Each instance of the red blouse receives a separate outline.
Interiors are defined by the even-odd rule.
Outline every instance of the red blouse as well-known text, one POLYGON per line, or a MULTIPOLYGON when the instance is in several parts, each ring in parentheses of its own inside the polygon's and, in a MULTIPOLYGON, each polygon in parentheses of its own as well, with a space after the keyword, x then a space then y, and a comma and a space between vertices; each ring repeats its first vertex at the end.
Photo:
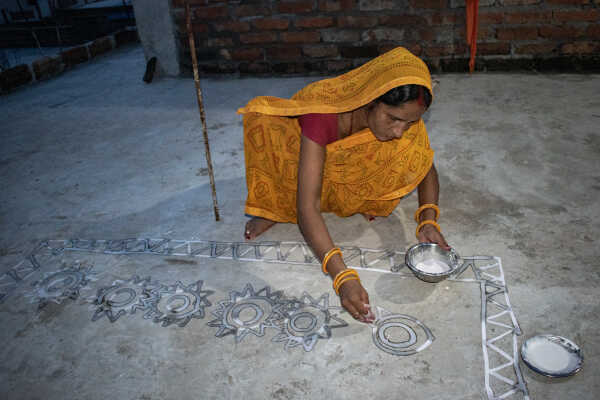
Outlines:
POLYGON ((302 133, 302 135, 323 146, 338 140, 338 129, 337 114, 320 114, 314 113, 312 114, 308 114, 302 115, 298 118, 302 133))

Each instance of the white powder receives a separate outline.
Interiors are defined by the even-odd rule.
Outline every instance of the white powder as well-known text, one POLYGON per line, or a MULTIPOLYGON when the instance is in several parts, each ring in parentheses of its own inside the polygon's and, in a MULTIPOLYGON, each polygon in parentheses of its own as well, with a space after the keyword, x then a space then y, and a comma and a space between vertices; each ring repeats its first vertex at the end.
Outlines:
POLYGON ((450 269, 448 265, 438 260, 434 259, 428 259, 417 263, 415 268, 426 273, 440 273, 448 271, 450 269))
POLYGON ((530 346, 528 353, 528 357, 532 363, 539 368, 549 372, 559 372, 565 370, 569 366, 572 355, 568 350, 557 344, 552 342, 539 340, 541 341, 533 341, 530 346))

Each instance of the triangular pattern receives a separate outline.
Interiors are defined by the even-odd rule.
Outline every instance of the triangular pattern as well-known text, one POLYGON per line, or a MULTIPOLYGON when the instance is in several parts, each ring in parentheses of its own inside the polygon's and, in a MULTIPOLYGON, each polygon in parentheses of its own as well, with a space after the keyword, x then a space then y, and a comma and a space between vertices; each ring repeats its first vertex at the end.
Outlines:
MULTIPOLYGON (((528 392, 520 370, 517 352, 517 337, 521 332, 509 300, 500 258, 485 256, 463 257, 464 264, 450 280, 454 281, 475 282, 480 284, 482 297, 482 345, 484 356, 486 394, 491 399, 502 399, 517 395, 528 400, 528 392)), ((32 254, 43 249, 48 250, 54 255, 67 251, 82 251, 112 254, 147 254, 215 258, 225 259, 320 266, 319 262, 312 253, 306 243, 296 242, 236 242, 198 241, 147 238, 149 239, 96 240, 71 239, 43 241, 32 254)), ((342 248, 347 265, 351 268, 403 275, 399 271, 404 263, 404 252, 381 249, 367 249, 348 246, 342 248)), ((0 275, 0 303, 34 271, 41 267, 33 257, 0 275)), ((314 340, 309 337, 302 343, 305 349, 312 348, 314 340)), ((240 333, 235 331, 238 341, 251 332, 247 329, 240 333)), ((277 328, 279 321, 273 321, 272 326, 277 328)), ((224 307, 227 302, 219 302, 220 308, 224 307)), ((213 311, 213 315, 220 317, 218 311, 213 311)), ((272 295, 266 290, 266 296, 272 295)), ((222 334, 227 334, 224 327, 222 334)), ((290 342, 289 347, 296 346, 290 342)))

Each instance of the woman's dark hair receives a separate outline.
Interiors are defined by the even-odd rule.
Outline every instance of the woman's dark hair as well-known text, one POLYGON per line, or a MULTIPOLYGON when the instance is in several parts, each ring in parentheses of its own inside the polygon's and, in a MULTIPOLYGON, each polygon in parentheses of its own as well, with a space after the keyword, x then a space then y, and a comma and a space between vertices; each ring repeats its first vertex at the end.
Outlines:
POLYGON ((433 100, 430 91, 425 86, 414 84, 410 84, 399 86, 390 90, 375 100, 377 102, 382 102, 389 106, 398 106, 405 102, 417 100, 428 108, 433 100))

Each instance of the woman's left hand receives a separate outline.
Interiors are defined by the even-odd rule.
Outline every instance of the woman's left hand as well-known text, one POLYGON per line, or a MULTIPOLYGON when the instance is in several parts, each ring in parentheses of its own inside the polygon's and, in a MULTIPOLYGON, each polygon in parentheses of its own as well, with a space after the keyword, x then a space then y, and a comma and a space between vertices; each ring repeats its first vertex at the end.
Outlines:
POLYGON ((422 227, 417 236, 420 243, 435 243, 437 244, 446 250, 450 250, 451 248, 446 241, 443 235, 436 229, 434 225, 430 224, 427 224, 422 227))

